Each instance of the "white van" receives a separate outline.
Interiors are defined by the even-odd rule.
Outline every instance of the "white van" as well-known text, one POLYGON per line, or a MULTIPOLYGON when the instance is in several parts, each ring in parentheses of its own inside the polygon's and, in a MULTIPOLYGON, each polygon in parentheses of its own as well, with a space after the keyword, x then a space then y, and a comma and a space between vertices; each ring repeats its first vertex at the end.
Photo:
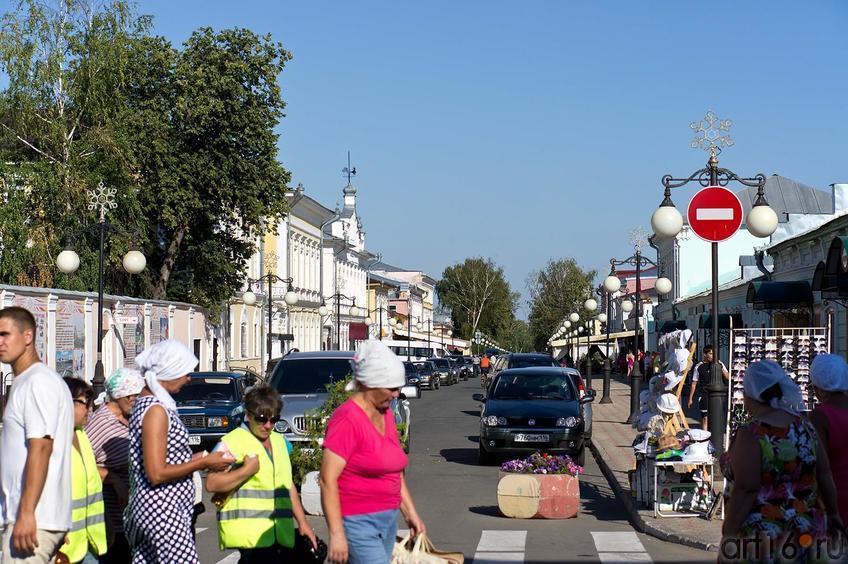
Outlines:
POLYGON ((439 341, 430 341, 430 344, 426 341, 408 341, 403 339, 397 340, 389 340, 385 339, 381 342, 389 347, 395 354, 403 360, 420 361, 428 360, 433 357, 441 357, 445 356, 445 351, 439 341))

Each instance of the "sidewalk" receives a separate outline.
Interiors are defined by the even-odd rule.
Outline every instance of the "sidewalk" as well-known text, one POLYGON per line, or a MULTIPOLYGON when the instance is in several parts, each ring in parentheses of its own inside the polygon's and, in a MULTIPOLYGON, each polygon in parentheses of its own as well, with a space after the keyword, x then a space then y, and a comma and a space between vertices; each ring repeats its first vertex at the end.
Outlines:
POLYGON ((625 422, 628 416, 630 401, 630 388, 623 375, 612 374, 610 394, 613 404, 600 404, 602 384, 602 377, 593 378, 593 387, 597 392, 597 398, 593 403, 593 429, 592 452, 619 499, 627 509, 634 527, 643 532, 667 541, 716 552, 721 539, 721 520, 710 521, 700 517, 684 518, 655 518, 652 509, 643 508, 631 494, 627 472, 635 466, 632 443, 637 433, 635 429, 625 422))

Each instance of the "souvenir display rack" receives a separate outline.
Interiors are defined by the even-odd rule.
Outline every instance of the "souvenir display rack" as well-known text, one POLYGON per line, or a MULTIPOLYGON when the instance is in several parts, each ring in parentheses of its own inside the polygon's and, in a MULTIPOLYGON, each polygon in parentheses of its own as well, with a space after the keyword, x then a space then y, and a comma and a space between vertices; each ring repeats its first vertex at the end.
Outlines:
POLYGON ((743 405, 743 382, 745 371, 750 363, 765 359, 773 360, 779 363, 799 386, 807 409, 811 410, 816 402, 809 377, 811 364, 816 354, 826 353, 830 352, 830 326, 825 327, 791 328, 752 328, 732 330, 730 344, 730 384, 728 388, 728 430, 726 441, 733 434, 738 426, 749 419, 743 405))

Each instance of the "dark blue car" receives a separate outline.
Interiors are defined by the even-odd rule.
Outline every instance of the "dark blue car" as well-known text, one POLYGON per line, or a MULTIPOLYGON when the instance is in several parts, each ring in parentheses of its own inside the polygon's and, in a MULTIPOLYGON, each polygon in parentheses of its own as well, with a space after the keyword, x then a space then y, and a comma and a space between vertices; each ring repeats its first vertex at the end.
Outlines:
POLYGON ((210 450, 222 436, 239 426, 243 420, 243 400, 246 390, 257 382, 257 377, 252 372, 195 372, 190 374, 191 380, 173 397, 178 407, 179 416, 189 431, 189 442, 193 450, 210 450))

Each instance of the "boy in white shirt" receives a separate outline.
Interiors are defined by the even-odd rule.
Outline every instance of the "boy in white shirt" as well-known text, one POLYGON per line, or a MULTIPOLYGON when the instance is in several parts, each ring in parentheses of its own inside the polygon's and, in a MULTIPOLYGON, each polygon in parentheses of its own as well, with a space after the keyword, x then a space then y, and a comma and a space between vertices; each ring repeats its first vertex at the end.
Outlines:
POLYGON ((40 362, 35 346, 36 322, 31 312, 19 307, 0 308, 0 362, 11 365, 15 377, 3 417, 4 428, 0 437, 0 514, 5 529, 2 542, 2 563, 49 563, 53 561, 71 525, 71 481, 70 472, 73 429, 73 402, 68 388, 56 372, 40 362))

